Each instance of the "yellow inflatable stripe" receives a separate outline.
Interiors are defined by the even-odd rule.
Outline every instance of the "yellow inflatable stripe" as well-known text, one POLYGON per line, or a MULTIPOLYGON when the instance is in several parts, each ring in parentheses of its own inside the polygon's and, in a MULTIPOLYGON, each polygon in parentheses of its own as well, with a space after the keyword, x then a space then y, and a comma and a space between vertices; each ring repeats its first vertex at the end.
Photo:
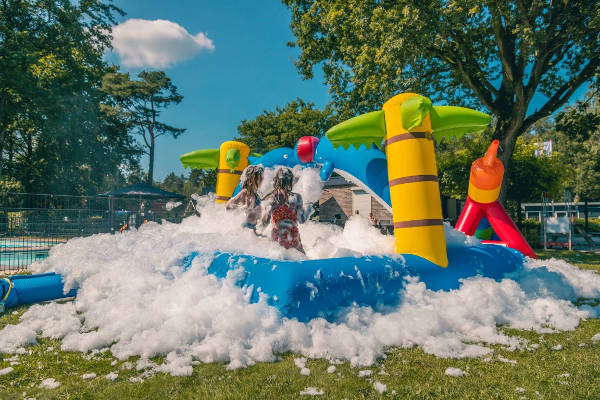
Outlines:
POLYGON ((416 182, 393 186, 390 187, 390 194, 391 198, 399 200, 400 207, 392 207, 394 221, 404 221, 426 219, 442 219, 441 207, 437 208, 435 199, 439 197, 439 187, 437 181, 428 181, 426 182, 416 182))
POLYGON ((494 189, 488 190, 478 188, 470 182, 469 183, 468 194, 471 199, 479 203, 488 204, 486 203, 491 203, 497 200, 500 193, 501 188, 500 186, 494 189))
POLYGON ((426 259, 442 267, 446 267, 448 263, 445 246, 445 234, 443 225, 431 225, 429 226, 406 227, 394 230, 394 234, 400 236, 402 242, 402 246, 399 250, 403 253, 413 254, 426 259), (434 238, 437 240, 429 240, 429 238, 434 238))
POLYGON ((392 163, 388 163, 388 175, 390 180, 407 176, 426 175, 437 175, 437 170, 434 150, 432 141, 428 139, 417 138, 412 140, 407 140, 397 141, 385 147, 388 154, 388 160, 395 159, 392 163), (394 156, 390 157, 393 152, 394 156))

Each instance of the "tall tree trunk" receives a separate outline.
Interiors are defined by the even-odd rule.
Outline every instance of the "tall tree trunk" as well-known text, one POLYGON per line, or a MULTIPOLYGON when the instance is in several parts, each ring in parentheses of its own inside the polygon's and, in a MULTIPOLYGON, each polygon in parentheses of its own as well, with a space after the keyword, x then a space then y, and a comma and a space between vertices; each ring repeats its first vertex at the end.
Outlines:
POLYGON ((25 136, 26 142, 26 153, 24 167, 25 172, 24 173, 23 182, 31 182, 33 179, 33 162, 32 164, 33 156, 33 135, 31 131, 28 131, 25 136))
POLYGON ((155 147, 155 138, 153 132, 150 132, 150 139, 149 160, 149 165, 147 183, 151 185, 153 184, 153 171, 154 167, 155 147))
POLYGON ((3 164, 4 158, 4 139, 5 141, 4 137, 6 136, 5 132, 0 132, 0 180, 4 174, 4 162, 3 164))
POLYGON ((585 224, 585 233, 588 234, 589 232, 589 228, 588 209, 588 201, 586 198, 584 201, 584 206, 585 224))
POLYGON ((527 127, 524 126, 523 121, 524 113, 520 113, 519 110, 516 110, 517 106, 514 106, 511 114, 499 116, 494 130, 493 137, 499 140, 501 149, 498 157, 504 166, 504 178, 502 182, 502 186, 498 201, 504 205, 507 198, 508 176, 512 155, 513 155, 517 139, 519 136, 527 127), (519 117, 515 118, 511 115, 519 115, 519 117))

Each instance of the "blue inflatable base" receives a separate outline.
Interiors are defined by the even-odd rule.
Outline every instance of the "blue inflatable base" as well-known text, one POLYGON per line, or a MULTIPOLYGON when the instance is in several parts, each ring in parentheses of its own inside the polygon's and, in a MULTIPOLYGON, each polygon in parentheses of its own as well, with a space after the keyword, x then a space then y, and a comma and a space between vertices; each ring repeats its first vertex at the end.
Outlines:
POLYGON ((12 288, 9 293, 9 283, 5 280, 0 280, 0 288, 3 299, 8 291, 8 296, 5 300, 4 307, 12 307, 17 305, 28 304, 62 298, 76 296, 76 289, 73 289, 67 293, 63 293, 63 284, 61 275, 54 273, 44 273, 46 274, 22 275, 18 275, 7 277, 12 283, 12 288))
MULTIPOLYGON (((408 255, 392 257, 367 256, 359 258, 351 257, 296 261, 275 260, 245 255, 237 255, 226 253, 216 253, 207 271, 222 279, 230 271, 243 268, 244 273, 236 284, 251 291, 250 302, 258 302, 260 293, 265 295, 268 304, 278 308, 283 316, 305 321, 319 316, 332 321, 342 308, 355 304, 380 309, 385 306, 394 306, 400 301, 401 291, 408 276, 418 277, 430 290, 450 290, 459 288, 462 279, 478 276, 499 280, 522 265, 525 257, 516 250, 496 245, 481 245, 476 247, 448 248, 449 267, 442 268, 418 256, 408 255)), ((187 270, 199 253, 194 252, 181 261, 181 266, 187 270)))

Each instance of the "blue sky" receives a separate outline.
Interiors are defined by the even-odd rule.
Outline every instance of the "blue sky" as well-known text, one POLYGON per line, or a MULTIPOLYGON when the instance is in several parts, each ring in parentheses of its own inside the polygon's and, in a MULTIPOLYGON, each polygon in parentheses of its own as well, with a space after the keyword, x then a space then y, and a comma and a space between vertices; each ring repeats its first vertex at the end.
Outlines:
MULTIPOLYGON (((252 119, 266 109, 272 109, 299 97, 323 107, 329 100, 327 88, 320 77, 307 81, 300 77, 293 63, 299 51, 288 47, 285 43, 295 40, 289 29, 289 13, 279 0, 250 2, 225 0, 206 2, 201 1, 181 0, 168 2, 163 0, 116 0, 115 4, 127 13, 119 22, 132 18, 151 20, 162 19, 171 21, 182 26, 193 36, 202 31, 214 44, 214 51, 203 50, 193 58, 179 62, 165 69, 184 97, 184 101, 163 113, 165 121, 188 130, 176 140, 161 137, 157 147, 155 166, 155 179, 162 179, 172 171, 178 174, 185 172, 178 159, 181 154, 201 148, 218 147, 221 142, 233 138, 237 133, 236 129, 242 119, 252 119)), ((122 70, 136 73, 140 71, 139 67, 125 67, 121 62, 122 70)), ((142 165, 145 169, 148 162, 144 160, 142 165)), ((109 57, 118 63, 119 58, 109 57)))
MULTIPOLYGON (((298 97, 313 102, 321 109, 330 99, 319 70, 313 80, 302 80, 293 63, 299 53, 297 49, 287 47, 285 43, 295 40, 289 29, 290 15, 285 6, 278 0, 243 1, 223 0, 218 1, 178 0, 174 1, 156 0, 115 0, 115 4, 128 14, 119 19, 119 25, 113 30, 115 53, 107 56, 109 60, 121 65, 121 69, 136 74, 143 69, 164 69, 184 97, 183 102, 165 111, 162 117, 164 121, 187 131, 177 139, 161 136, 157 146, 155 164, 155 180, 161 180, 172 171, 178 174, 186 173, 178 160, 181 154, 201 148, 217 148, 222 141, 233 139, 237 133, 237 127, 243 119, 253 119, 265 110, 271 110, 298 97)), ((537 94, 530 106, 530 112, 540 107, 545 99, 537 94)), ((586 87, 579 89, 571 100, 581 98, 586 87)), ((147 169, 147 159, 142 159, 142 167, 147 169)))

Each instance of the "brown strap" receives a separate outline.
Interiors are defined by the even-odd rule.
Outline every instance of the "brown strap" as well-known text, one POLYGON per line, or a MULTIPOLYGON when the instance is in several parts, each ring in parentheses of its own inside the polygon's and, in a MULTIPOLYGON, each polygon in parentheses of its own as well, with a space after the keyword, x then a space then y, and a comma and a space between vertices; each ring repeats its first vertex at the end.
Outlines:
POLYGON ((394 229, 398 229, 405 228, 415 227, 434 226, 443 225, 443 219, 423 219, 419 220, 404 221, 394 222, 394 229))
POLYGON ((232 174, 241 175, 242 173, 242 171, 240 171, 236 170, 232 171, 228 169, 217 169, 218 174, 219 173, 223 173, 232 174))
POLYGON ((430 134, 426 132, 406 132, 408 133, 404 133, 393 136, 385 140, 385 144, 386 146, 399 141, 415 139, 431 138, 430 134))
POLYGON ((216 199, 219 200, 225 200, 225 201, 230 199, 232 197, 224 196, 216 196, 216 199))
POLYGON ((404 184, 408 183, 423 182, 427 181, 434 182, 438 182, 438 175, 415 175, 413 176, 407 176, 393 179, 389 181, 389 185, 392 186, 404 184))

